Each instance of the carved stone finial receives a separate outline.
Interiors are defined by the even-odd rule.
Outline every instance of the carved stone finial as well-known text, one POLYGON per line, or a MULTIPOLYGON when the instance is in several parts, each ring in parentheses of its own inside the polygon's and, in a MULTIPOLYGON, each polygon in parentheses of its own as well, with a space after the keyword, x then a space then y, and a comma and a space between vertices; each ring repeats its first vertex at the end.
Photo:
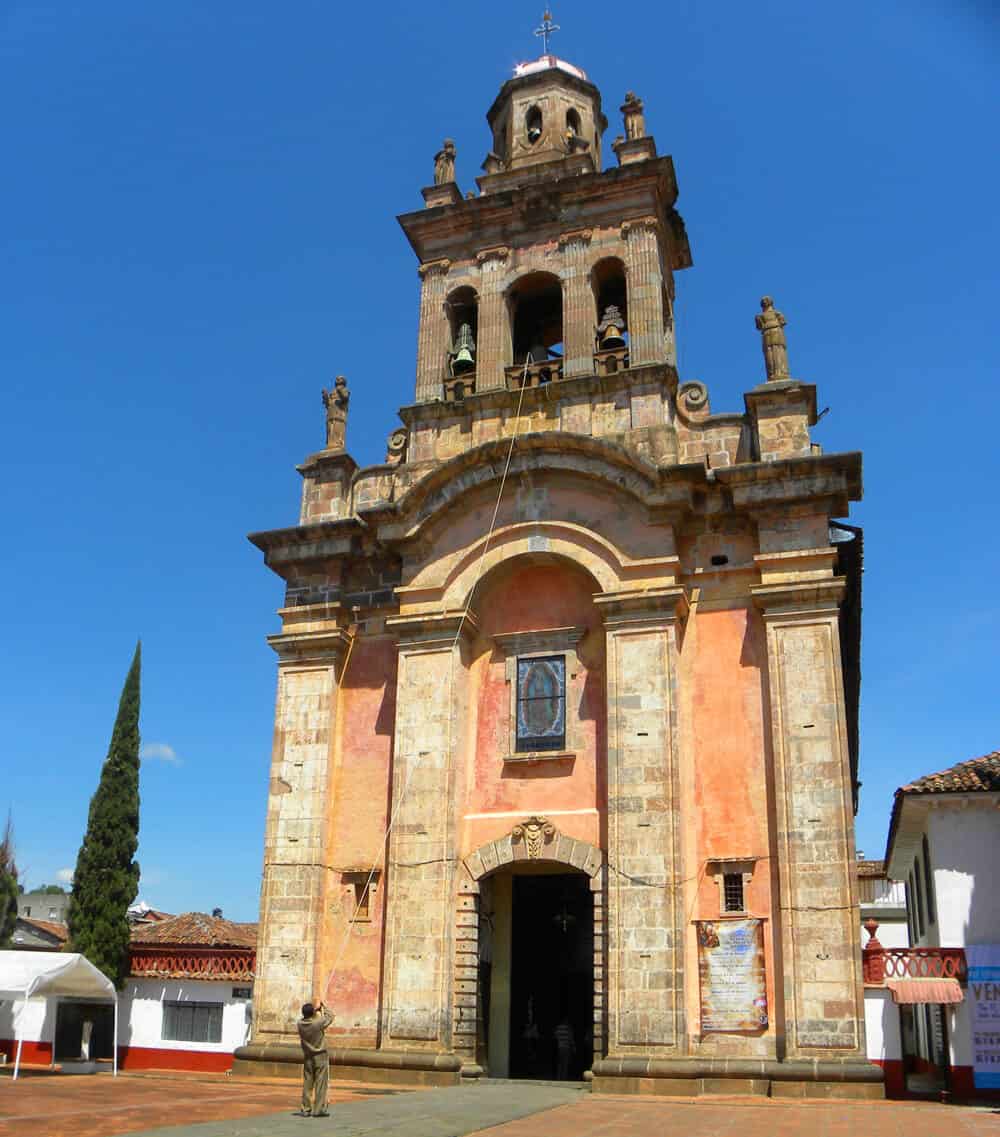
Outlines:
POLYGON ((504 168, 504 163, 500 156, 491 150, 487 154, 482 164, 482 168, 487 175, 491 175, 501 172, 504 168))
POLYGON ((440 185, 455 182, 455 168, 456 148, 453 139, 445 139, 441 150, 436 153, 434 159, 435 164, 434 171, 434 185, 440 185))
POLYGON ((627 91, 623 105, 620 108, 623 115, 626 136, 629 141, 645 137, 644 105, 641 99, 631 91, 627 91))
POLYGON ((408 430, 404 428, 398 428, 390 434, 387 443, 386 464, 394 466, 400 465, 405 461, 408 442, 408 430))
POLYGON ((786 320, 782 313, 775 309, 773 299, 769 296, 764 296, 759 303, 763 312, 755 317, 756 328, 762 333, 762 344, 765 361, 767 381, 782 381, 790 378, 788 363, 787 346, 784 330, 786 320))
POLYGON ((346 425, 350 395, 345 376, 336 376, 334 387, 330 389, 323 389, 323 402, 326 409, 326 449, 342 452, 346 449, 346 425))

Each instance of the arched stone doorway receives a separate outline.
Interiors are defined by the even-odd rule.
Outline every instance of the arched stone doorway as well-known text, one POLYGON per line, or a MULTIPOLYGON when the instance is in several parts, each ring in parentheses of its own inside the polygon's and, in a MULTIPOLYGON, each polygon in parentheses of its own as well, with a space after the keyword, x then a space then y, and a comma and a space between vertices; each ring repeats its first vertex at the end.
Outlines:
POLYGON ((506 835, 481 846, 463 860, 459 885, 456 930, 454 1045, 467 1075, 551 1077, 558 1073, 554 1030, 561 1020, 570 1024, 577 1048, 567 1073, 577 1077, 605 1052, 605 960, 606 956, 604 855, 599 848, 561 833, 549 819, 532 815, 515 825, 506 835))

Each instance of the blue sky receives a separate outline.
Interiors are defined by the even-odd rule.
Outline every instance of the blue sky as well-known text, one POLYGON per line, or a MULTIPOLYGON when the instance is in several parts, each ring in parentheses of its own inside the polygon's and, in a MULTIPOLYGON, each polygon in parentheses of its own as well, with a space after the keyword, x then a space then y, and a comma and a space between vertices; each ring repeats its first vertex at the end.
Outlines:
MULTIPOLYGON (((490 141, 483 115, 516 61, 536 55, 539 2, 265 6, 257 0, 87 5, 8 0, 0 14, 0 97, 6 109, 0 234, 4 445, 0 447, 5 650, 0 654, 1 808, 11 807, 27 883, 40 884, 73 865, 135 639, 144 643, 141 896, 171 912, 220 906, 234 919, 256 918, 276 673, 264 636, 275 629, 282 590, 244 534, 295 522, 300 488, 294 465, 323 444, 322 386, 343 371, 352 385, 349 449, 362 464, 381 460, 397 407, 412 400, 418 290, 414 259, 393 216, 417 208, 443 136, 457 140, 459 184, 469 189, 490 141)), ((813 435, 829 451, 864 450, 866 495, 850 519, 866 527, 860 848, 881 855, 893 788, 912 777, 999 747, 996 688, 1000 603, 993 579, 1000 548, 996 516, 998 149, 996 139, 1000 21, 988 2, 894 0, 826 6, 777 0, 608 4, 579 0, 556 7, 555 51, 585 68, 603 92, 613 138, 625 89, 639 92, 660 151, 674 156, 695 265, 677 280, 681 377, 708 383, 714 410, 742 409, 742 392, 761 379, 756 301, 769 291, 787 316, 792 373, 819 386, 819 406, 832 408, 813 435)))

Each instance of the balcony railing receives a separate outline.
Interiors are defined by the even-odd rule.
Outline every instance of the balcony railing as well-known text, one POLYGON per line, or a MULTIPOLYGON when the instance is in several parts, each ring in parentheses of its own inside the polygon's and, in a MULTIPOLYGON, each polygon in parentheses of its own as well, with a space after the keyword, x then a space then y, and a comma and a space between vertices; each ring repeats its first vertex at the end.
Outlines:
POLYGON ((519 390, 522 386, 529 387, 537 387, 561 379, 563 362, 561 358, 527 364, 519 363, 505 368, 505 373, 508 390, 519 390))
POLYGON ((864 926, 870 937, 862 953, 864 983, 870 985, 882 985, 888 980, 901 979, 954 979, 964 983, 967 974, 965 953, 963 948, 936 948, 928 947, 884 948, 875 936, 879 924, 873 919, 869 919, 864 926))

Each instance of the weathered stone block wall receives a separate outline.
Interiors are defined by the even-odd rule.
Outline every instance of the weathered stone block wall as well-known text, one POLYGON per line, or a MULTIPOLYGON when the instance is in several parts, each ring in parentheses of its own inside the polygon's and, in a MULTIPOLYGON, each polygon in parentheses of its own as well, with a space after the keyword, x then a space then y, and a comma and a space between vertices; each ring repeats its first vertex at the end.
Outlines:
POLYGON ((767 625, 769 686, 777 821, 777 836, 784 976, 785 1044, 790 1057, 821 1056, 825 1050, 852 1056, 864 1052, 864 1021, 860 968, 855 929, 857 906, 854 839, 837 616, 843 581, 829 580, 822 583, 756 586, 754 593, 767 625))
POLYGON ((336 704, 336 677, 332 660, 310 664, 283 664, 279 669, 275 732, 265 836, 265 865, 261 896, 261 915, 257 962, 254 1032, 255 1042, 292 1037, 301 1004, 318 993, 316 982, 317 947, 321 938, 323 900, 328 872, 325 855, 330 747, 336 704))
POLYGON ((678 812, 675 604, 679 601, 679 589, 654 601, 651 597, 629 609, 605 597, 608 659, 608 1054, 674 1057, 685 1052, 683 914, 678 812))
POLYGON ((456 720, 458 709, 467 705, 467 668, 456 640, 458 621, 447 621, 433 632, 413 631, 403 620, 388 622, 401 637, 399 653, 392 791, 393 828, 389 843, 385 992, 382 1032, 382 1047, 448 1049, 451 1045, 451 1003, 455 857, 454 806, 454 757, 462 741, 462 727, 456 720))

